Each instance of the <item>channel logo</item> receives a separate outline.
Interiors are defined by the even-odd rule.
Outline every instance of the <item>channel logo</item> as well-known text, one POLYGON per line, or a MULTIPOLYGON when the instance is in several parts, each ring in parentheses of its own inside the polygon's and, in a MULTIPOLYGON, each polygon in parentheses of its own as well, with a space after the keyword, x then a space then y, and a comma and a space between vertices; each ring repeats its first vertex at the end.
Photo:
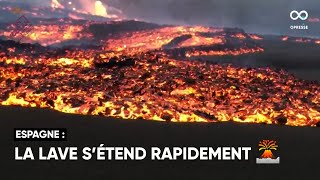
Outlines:
MULTIPOLYGON (((307 11, 306 10, 296 11, 298 10, 293 10, 290 12, 290 16, 291 20, 295 21, 298 20, 304 21, 307 20, 309 15, 307 11)), ((309 29, 308 25, 307 25, 303 23, 304 24, 298 24, 290 25, 290 29, 293 30, 307 30, 309 29)))
POLYGON ((303 21, 308 19, 308 12, 304 10, 303 10, 299 12, 295 10, 294 10, 290 12, 290 18, 295 21, 296 20, 300 19, 301 20, 303 21))
POLYGON ((259 164, 279 164, 280 162, 280 157, 275 157, 275 154, 274 156, 273 151, 277 151, 278 150, 278 146, 276 141, 274 140, 263 140, 261 141, 260 141, 258 146, 259 148, 259 152, 263 152, 260 157, 261 158, 256 158, 256 163, 259 164))

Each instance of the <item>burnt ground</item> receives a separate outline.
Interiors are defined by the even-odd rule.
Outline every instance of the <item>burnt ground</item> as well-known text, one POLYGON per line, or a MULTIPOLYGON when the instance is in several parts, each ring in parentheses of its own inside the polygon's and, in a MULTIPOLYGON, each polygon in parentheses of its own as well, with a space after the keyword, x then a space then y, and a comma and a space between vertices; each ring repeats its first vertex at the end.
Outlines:
POLYGON ((288 41, 281 41, 275 36, 264 36, 265 39, 257 42, 259 44, 266 50, 262 53, 245 55, 235 56, 211 57, 198 57, 201 59, 221 63, 231 63, 235 65, 249 67, 270 67, 276 69, 283 69, 293 74, 298 78, 306 80, 313 80, 320 81, 320 44, 308 43, 303 43, 288 41))
POLYGON ((238 179, 317 179, 319 175, 318 169, 320 141, 320 128, 277 126, 272 126, 260 124, 218 123, 207 124, 195 123, 167 123, 139 120, 126 120, 114 119, 96 116, 86 116, 65 114, 45 109, 38 109, 14 107, 6 107, 0 106, 1 120, 1 135, 0 139, 1 145, 1 175, 5 180, 30 179, 103 179, 151 179, 238 179), (151 161, 147 160, 139 161, 76 161, 14 161, 14 147, 17 146, 21 148, 27 146, 36 147, 65 146, 76 146, 80 148, 86 146, 97 146, 101 143, 110 146, 140 146, 147 148, 151 146, 171 146, 210 146, 214 147, 221 146, 251 146, 250 161, 229 162, 225 161, 151 161), (13 128, 44 128, 53 127, 68 128, 68 141, 64 142, 13 142, 13 128), (256 165, 254 161, 258 155, 257 150, 258 142, 263 139, 273 139, 278 141, 280 161, 280 165, 256 165))
POLYGON ((309 43, 285 42, 269 40, 262 43, 265 48, 265 53, 256 59, 257 61, 261 61, 267 64, 266 65, 271 67, 282 68, 286 70, 291 73, 295 74, 295 76, 302 79, 311 80, 315 80, 320 81, 320 45, 309 43))

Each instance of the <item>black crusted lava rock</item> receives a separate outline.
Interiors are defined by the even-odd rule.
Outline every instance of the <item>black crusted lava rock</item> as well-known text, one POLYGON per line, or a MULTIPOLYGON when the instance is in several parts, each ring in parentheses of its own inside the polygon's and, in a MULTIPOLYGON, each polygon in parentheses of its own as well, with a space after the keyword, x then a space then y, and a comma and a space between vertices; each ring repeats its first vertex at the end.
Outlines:
POLYGON ((198 110, 194 112, 195 114, 202 117, 206 119, 209 119, 214 121, 219 120, 213 115, 209 114, 205 112, 199 111, 198 110))
POLYGON ((278 124, 285 125, 287 122, 287 118, 284 116, 278 116, 280 117, 276 117, 278 118, 276 119, 278 123, 278 124))
POLYGON ((172 117, 173 119, 172 115, 166 113, 162 115, 161 118, 165 120, 167 121, 165 122, 171 122, 172 117))

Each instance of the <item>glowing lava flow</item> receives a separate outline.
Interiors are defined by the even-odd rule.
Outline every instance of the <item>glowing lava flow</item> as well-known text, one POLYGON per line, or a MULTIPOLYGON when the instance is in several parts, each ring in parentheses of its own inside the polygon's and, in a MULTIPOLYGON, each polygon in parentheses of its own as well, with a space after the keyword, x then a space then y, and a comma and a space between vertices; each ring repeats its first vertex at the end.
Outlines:
MULTIPOLYGON (((261 40, 260 36, 253 35, 246 37, 244 33, 231 32, 227 33, 222 29, 197 26, 192 27, 178 26, 173 26, 169 27, 162 27, 150 30, 136 31, 129 33, 125 33, 115 38, 112 37, 105 41, 105 49, 117 52, 133 53, 145 52, 150 50, 167 49, 181 49, 185 48, 185 53, 179 54, 184 57, 203 56, 215 56, 230 55, 234 56, 239 55, 263 52, 264 51, 261 47, 254 45, 237 47, 233 45, 233 49, 223 48, 229 46, 234 41, 261 40)), ((240 42, 244 45, 247 43, 240 42)))
POLYGON ((107 10, 103 5, 101 1, 96 1, 95 4, 95 15, 106 17, 107 17, 108 13, 107 15, 107 10))
POLYGON ((159 49, 166 45, 176 38, 180 37, 184 35, 190 35, 182 43, 177 46, 180 47, 194 46, 205 45, 209 45, 220 44, 224 43, 224 39, 220 36, 212 37, 204 37, 198 34, 203 33, 212 33, 221 32, 223 29, 217 29, 199 26, 192 27, 176 26, 174 27, 167 27, 159 28, 154 30, 136 31, 137 32, 123 34, 120 38, 113 39, 113 38, 106 41, 106 49, 116 51, 120 51, 128 49, 135 49, 139 51, 144 51, 154 49, 159 49))
MULTIPOLYGON (((44 46, 55 44, 70 40, 78 40, 82 38, 91 38, 92 36, 91 34, 82 32, 84 28, 83 26, 77 25, 72 25, 66 22, 66 24, 57 24, 33 25, 31 31, 27 36, 23 38, 23 42, 32 43, 36 42, 39 43, 44 46)), ((9 38, 10 34, 15 30, 12 29, 8 29, 4 31, 2 31, 2 32, 4 36, 9 38)), ((17 37, 21 37, 20 33, 17 37)))
MULTIPOLYGON (((89 115, 101 115, 109 117, 118 117, 126 119, 142 119, 177 122, 211 122, 232 121, 248 123, 282 124, 294 126, 320 126, 320 84, 299 80, 283 71, 277 72, 267 68, 259 68, 255 69, 211 64, 199 61, 182 61, 176 60, 172 57, 186 58, 196 56, 212 56, 252 54, 265 51, 255 42, 264 39, 257 35, 251 35, 235 29, 230 30, 198 26, 191 27, 179 26, 154 26, 133 22, 110 22, 88 27, 79 23, 76 26, 62 20, 56 24, 48 23, 34 24, 34 30, 38 33, 30 35, 29 39, 38 41, 42 44, 51 44, 68 40, 81 40, 98 39, 101 49, 87 50, 65 50, 59 49, 47 51, 38 46, 15 44, 6 48, 1 45, 0 60, 0 104, 5 105, 15 105, 29 107, 51 108, 62 112, 89 115), (122 28, 141 25, 148 27, 142 30, 131 29, 122 31, 122 28), (101 29, 108 35, 97 38, 95 32, 101 29), (120 32, 105 32, 116 28, 120 32), (63 29, 63 33, 59 33, 59 29, 63 29)), ((7 44, 12 45, 12 41, 7 44)))
POLYGON ((249 54, 254 53, 261 52, 265 51, 261 48, 249 49, 239 48, 241 49, 234 50, 216 51, 194 51, 186 52, 186 57, 199 56, 218 56, 231 55, 235 56, 243 54, 249 54))
POLYGON ((120 56, 116 57, 104 52, 89 51, 69 51, 65 56, 42 56, 38 58, 1 56, 0 63, 0 104, 5 105, 15 105, 27 107, 34 107, 51 108, 62 112, 89 115, 101 115, 109 117, 120 117, 126 119, 137 119, 141 118, 152 120, 180 122, 208 122, 231 121, 250 123, 283 124, 294 126, 315 126, 319 124, 320 118, 319 106, 320 100, 320 84, 299 80, 282 71, 276 72, 268 68, 264 69, 238 68, 231 66, 214 65, 198 61, 177 61, 158 54, 142 54, 130 57, 120 56))

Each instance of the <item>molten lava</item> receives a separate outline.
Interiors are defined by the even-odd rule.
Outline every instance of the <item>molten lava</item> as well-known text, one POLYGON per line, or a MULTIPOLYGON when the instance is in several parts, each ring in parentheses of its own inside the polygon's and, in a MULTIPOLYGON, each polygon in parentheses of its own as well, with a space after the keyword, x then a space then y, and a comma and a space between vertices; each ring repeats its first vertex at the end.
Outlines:
POLYGON ((108 13, 107 15, 107 10, 104 6, 101 1, 96 1, 95 4, 95 15, 106 17, 107 17, 108 13))
POLYGON ((197 61, 180 61, 169 58, 161 54, 143 53, 128 57, 97 50, 80 51, 67 51, 65 55, 53 54, 49 55, 44 54, 39 57, 34 57, 23 55, 9 56, 9 49, 7 54, 2 54, 0 61, 0 101, 2 105, 15 105, 29 107, 51 108, 63 112, 90 115, 101 115, 109 117, 119 117, 127 119, 136 119, 140 118, 154 120, 180 122, 207 122, 230 121, 253 123, 280 124, 295 126, 315 126, 320 120, 319 104, 320 100, 320 86, 316 83, 312 83, 296 79, 283 71, 277 72, 267 68, 254 69, 220 65, 197 61))
MULTIPOLYGON (((234 42, 240 41, 244 41, 244 37, 248 40, 256 40, 257 36, 250 36, 247 38, 244 34, 235 32, 233 33, 227 33, 222 29, 197 26, 192 27, 178 26, 172 26, 168 27, 161 27, 156 29, 137 31, 123 34, 119 36, 112 37, 105 41, 106 44, 105 49, 117 52, 135 53, 144 52, 151 50, 166 49, 186 49, 179 54, 184 57, 203 56, 214 56, 231 55, 235 56, 238 55, 264 52, 263 48, 256 45, 251 45, 237 47, 232 45, 235 48, 229 49, 220 47, 227 47, 234 42)), ((241 43, 245 45, 247 43, 241 43)))
MULTIPOLYGON (((319 83, 300 80, 283 71, 277 71, 267 68, 243 68, 226 65, 213 64, 206 62, 186 59, 196 56, 236 56, 244 54, 251 54, 263 52, 263 47, 259 46, 255 41, 264 39, 257 35, 249 35, 242 31, 198 26, 191 27, 181 26, 150 26, 142 30, 130 30, 119 33, 111 33, 94 42, 99 42, 101 48, 83 50, 73 49, 66 50, 56 49, 49 52, 32 49, 0 46, 0 104, 5 105, 15 105, 29 107, 51 108, 62 112, 89 115, 99 115, 129 119, 143 119, 178 122, 209 122, 232 121, 250 123, 281 124, 295 126, 315 126, 319 124, 320 118, 320 87, 319 83)), ((89 41, 95 39, 94 32, 99 28, 105 30, 123 27, 128 28, 126 22, 109 22, 94 26, 83 24, 74 24, 61 20, 58 24, 46 23, 34 24, 34 30, 26 40, 35 40, 44 46, 69 40, 80 40, 89 41)), ((127 22, 135 27, 138 22, 127 22)), ((3 34, 9 34, 10 29, 3 34)))
POLYGON ((64 6, 57 0, 52 0, 51 3, 51 7, 54 8, 64 8, 64 6))
MULTIPOLYGON (((84 28, 83 26, 77 25, 72 25, 66 22, 66 24, 53 24, 33 25, 32 28, 31 32, 25 37, 23 39, 24 42, 31 43, 37 42, 44 46, 50 45, 63 42, 70 40, 78 40, 82 38, 91 38, 92 36, 91 34, 85 33, 82 32, 84 28)), ((7 30, 2 32, 4 36, 9 37, 10 35, 14 30, 14 28, 9 27, 7 30)), ((17 39, 21 38, 22 34, 18 34, 17 39)))
POLYGON ((144 51, 154 49, 159 49, 166 45, 176 38, 186 35, 189 35, 189 37, 187 36, 185 41, 178 43, 178 47, 196 46, 205 45, 222 44, 224 41, 223 37, 216 36, 214 37, 205 37, 200 35, 200 33, 214 33, 221 32, 223 29, 216 29, 199 26, 191 27, 178 26, 174 27, 166 27, 160 28, 153 30, 137 31, 130 33, 123 34, 120 38, 106 40, 106 45, 107 43, 106 49, 116 51, 121 51, 127 49, 131 49, 129 50, 135 49, 140 51, 144 51))

